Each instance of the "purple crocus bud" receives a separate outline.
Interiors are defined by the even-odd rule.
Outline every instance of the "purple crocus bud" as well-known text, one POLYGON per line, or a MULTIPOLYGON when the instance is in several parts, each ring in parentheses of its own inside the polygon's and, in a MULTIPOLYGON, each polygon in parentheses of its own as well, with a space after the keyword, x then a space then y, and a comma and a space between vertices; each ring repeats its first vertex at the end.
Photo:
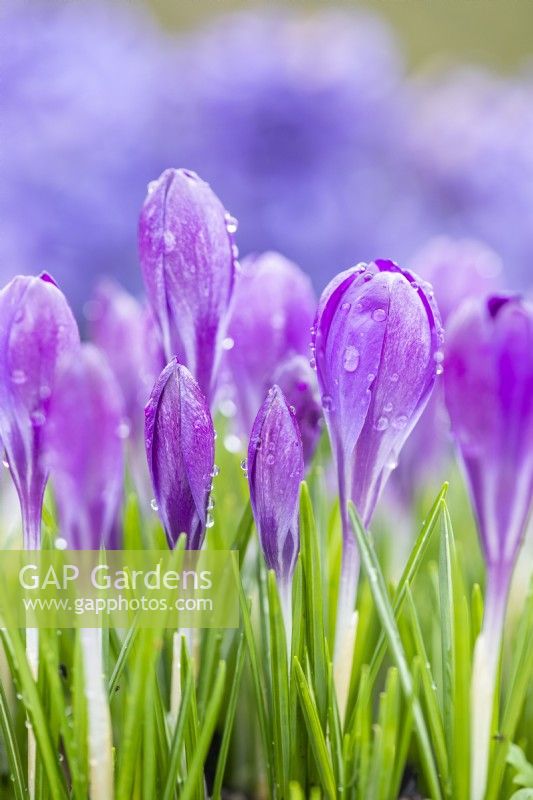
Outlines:
POLYGON ((353 500, 365 526, 369 525, 377 500, 389 474, 396 464, 400 450, 427 403, 438 372, 442 371, 440 348, 442 337, 439 315, 431 299, 430 287, 411 273, 386 260, 379 260, 374 263, 354 267, 338 275, 325 290, 321 298, 315 324, 315 353, 318 379, 325 416, 337 465, 343 534, 343 570, 339 602, 343 607, 341 624, 346 623, 353 610, 358 568, 356 548, 347 513, 347 500, 353 500))
POLYGON ((20 276, 13 279, 0 293, 0 435, 20 503, 23 523, 24 547, 34 549, 39 547, 43 497, 49 471, 41 461, 43 434, 56 381, 60 361, 79 347, 79 335, 76 323, 65 297, 48 274, 43 273, 37 277, 20 276))
POLYGON ((146 453, 157 505, 170 544, 175 545, 180 534, 187 534, 187 549, 200 550, 209 521, 208 510, 211 481, 214 470, 214 429, 207 401, 198 384, 187 368, 174 359, 163 370, 154 387, 145 411, 146 453))
POLYGON ((227 348, 226 363, 236 395, 237 405, 241 428, 248 432, 269 387, 273 385, 275 372, 280 364, 292 355, 307 355, 309 350, 310 331, 316 308, 316 300, 309 277, 296 265, 277 253, 267 252, 261 255, 249 257, 244 261, 235 288, 233 308, 228 330, 228 337, 224 344, 227 348))
POLYGON ((309 466, 319 439, 322 423, 322 411, 315 372, 311 367, 308 359, 300 355, 292 355, 280 365, 274 375, 275 384, 280 388, 289 405, 294 411, 302 441, 304 464, 309 466))
POLYGON ((124 467, 122 424, 124 415, 121 393, 104 354, 92 344, 84 344, 76 355, 64 363, 58 375, 45 433, 44 461, 49 469, 57 503, 61 534, 71 549, 98 549, 102 544, 109 549, 118 547, 120 543, 118 520, 123 487, 124 467))
POLYGON ((473 672, 479 679, 472 684, 472 742, 471 789, 473 800, 481 800, 485 795, 492 710, 509 585, 532 505, 533 489, 533 306, 519 298, 500 294, 465 302, 450 321, 446 346, 445 395, 453 432, 461 454, 477 519, 483 553, 487 564, 487 581, 483 627, 475 647, 473 672))
POLYGON ((91 304, 90 323, 91 339, 106 355, 113 372, 122 392, 126 417, 133 439, 144 430, 144 409, 154 383, 165 365, 158 332, 151 311, 114 281, 105 278, 97 287, 91 304))
POLYGON ((289 587, 299 550, 299 531, 298 520, 299 488, 304 476, 304 466, 302 444, 297 422, 280 388, 274 385, 270 390, 258 413, 253 426, 248 451, 247 467, 252 509, 267 567, 273 570, 283 587, 289 587))
POLYGON ((210 400, 226 324, 227 311, 232 296, 237 250, 232 237, 238 224, 225 210, 211 188, 194 173, 187 170, 167 169, 149 187, 139 220, 139 246, 142 271, 147 294, 160 330, 163 346, 167 360, 175 356, 193 373, 203 393, 210 400))

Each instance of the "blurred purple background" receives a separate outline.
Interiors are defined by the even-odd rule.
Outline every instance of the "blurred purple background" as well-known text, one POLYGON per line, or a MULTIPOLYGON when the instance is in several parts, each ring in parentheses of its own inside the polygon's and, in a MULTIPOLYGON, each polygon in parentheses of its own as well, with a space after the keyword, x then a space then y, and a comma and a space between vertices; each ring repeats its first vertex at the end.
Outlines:
POLYGON ((318 291, 334 273, 358 261, 386 256, 407 264, 431 237, 444 234, 476 238, 494 249, 504 264, 505 283, 512 288, 530 288, 533 257, 533 151, 529 138, 533 122, 533 77, 523 61, 504 76, 485 67, 458 63, 412 69, 409 47, 383 19, 361 9, 341 10, 328 5, 305 15, 294 8, 248 10, 221 15, 184 32, 166 30, 146 8, 122 4, 9 2, 0 11, 0 277, 3 283, 16 272, 51 271, 79 313, 101 274, 112 275, 135 292, 140 286, 136 239, 137 218, 148 182, 168 166, 187 166, 201 173, 239 221, 238 241, 242 252, 277 249, 309 271, 318 291))

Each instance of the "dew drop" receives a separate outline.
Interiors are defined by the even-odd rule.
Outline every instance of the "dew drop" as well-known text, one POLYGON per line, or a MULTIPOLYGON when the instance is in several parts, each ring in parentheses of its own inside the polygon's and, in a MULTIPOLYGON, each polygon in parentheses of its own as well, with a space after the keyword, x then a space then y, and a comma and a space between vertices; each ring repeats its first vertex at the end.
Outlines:
POLYGON ((223 339, 222 344, 222 349, 228 351, 233 349, 235 344, 235 342, 233 338, 228 336, 223 339))
POLYGON ((214 516, 209 511, 206 518, 206 528, 212 528, 214 525, 214 516))
POLYGON ((247 471, 247 459, 245 458, 241 460, 240 465, 241 469, 245 472, 247 471))
POLYGON ((311 368, 314 370, 316 370, 316 360, 315 358, 311 358, 309 363, 311 368))
POLYGON ((27 379, 26 373, 20 369, 15 369, 11 374, 11 379, 13 383, 17 385, 21 385, 25 383, 27 379))
POLYGON ((434 355, 434 359, 436 363, 442 363, 444 359, 444 355, 442 351, 438 350, 439 351, 436 351, 434 355))
POLYGON ((275 457, 273 453, 269 453, 266 458, 266 461, 268 465, 273 465, 275 462, 275 457))
POLYGON ((220 473, 220 468, 219 466, 215 464, 211 472, 211 477, 217 477, 220 473))
POLYGON ((341 308, 343 311, 347 312, 349 311, 351 307, 351 303, 347 302, 343 302, 345 303, 342 303, 341 308))
POLYGON ((9 469, 9 464, 7 460, 3 458, 2 463, 4 467, 4 468, 9 469))
POLYGON ((151 509, 155 512, 157 512, 159 509, 156 498, 152 498, 150 502, 151 509))
POLYGON ((395 383, 398 382, 399 378, 399 377, 398 373, 393 373, 391 377, 391 381, 395 383))
POLYGON ((117 436, 121 439, 125 439, 129 436, 130 432, 130 425, 127 419, 123 419, 119 424, 117 428, 117 436))
POLYGON ((175 249, 176 243, 176 238, 173 232, 167 229, 163 234, 163 238, 166 252, 170 252, 175 249))
POLYGON ((380 322, 385 320, 387 316, 386 312, 383 308, 378 308, 372 313, 372 317, 374 321, 380 322))
POLYGON ((207 507, 208 511, 212 511, 213 510, 215 506, 215 502, 211 495, 208 501, 207 507))
POLYGON ((327 411, 331 411, 333 408, 333 400, 331 396, 329 395, 323 395, 321 399, 323 408, 327 411))
POLYGON ((385 404, 383 408, 383 411, 387 413, 390 413, 393 409, 393 404, 389 402, 390 403, 385 404))
POLYGON ((442 364, 438 364, 436 368, 436 373, 437 375, 441 375, 443 373, 444 369, 442 364))
POLYGON ((387 417, 383 416, 381 416, 377 421, 375 425, 375 428, 379 431, 383 431, 387 429, 389 425, 389 421, 387 417))
POLYGON ((405 415, 398 415, 392 422, 392 427, 398 430, 403 430, 406 426, 409 418, 405 415))
POLYGON ((41 410, 36 410, 30 415, 31 421, 34 427, 41 427, 45 423, 46 419, 44 412, 41 410))
POLYGON ((225 217, 226 227, 228 233, 233 234, 237 232, 238 226, 238 222, 230 213, 226 213, 225 217))
POLYGON ((359 365, 360 359, 360 354, 357 348, 352 345, 348 345, 345 349, 343 357, 343 366, 346 372, 352 373, 356 371, 359 365))
POLYGON ((296 409, 294 405, 289 405, 289 409, 292 415, 294 416, 296 413, 296 409))

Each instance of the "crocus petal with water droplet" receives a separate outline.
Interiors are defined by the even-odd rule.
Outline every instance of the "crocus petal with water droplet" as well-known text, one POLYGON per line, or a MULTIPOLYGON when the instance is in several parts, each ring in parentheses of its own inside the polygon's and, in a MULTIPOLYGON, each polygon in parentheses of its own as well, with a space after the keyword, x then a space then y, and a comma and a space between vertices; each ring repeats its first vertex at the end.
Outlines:
POLYGON ((50 472, 58 508, 61 535, 71 548, 80 549, 117 548, 120 544, 119 514, 123 490, 124 468, 124 441, 119 428, 124 416, 121 393, 104 354, 93 345, 85 343, 76 355, 63 363, 58 376, 45 433, 45 444, 43 460, 50 472))
POLYGON ((438 312, 430 299, 429 288, 421 284, 412 274, 389 261, 378 261, 368 265, 360 265, 340 274, 326 289, 321 299, 315 325, 317 373, 325 415, 338 465, 343 504, 350 495, 367 526, 370 522, 379 494, 403 444, 426 404, 435 381, 437 366, 435 359, 442 335, 438 312))
POLYGON ((44 273, 39 277, 17 276, 0 293, 0 435, 21 505, 25 547, 35 548, 39 546, 42 504, 48 473, 41 461, 43 431, 46 425, 60 361, 79 348, 79 334, 75 320, 64 296, 49 275, 44 273))
POLYGON ((533 306, 519 298, 493 294, 487 298, 466 301, 451 319, 447 338, 445 380, 445 395, 453 432, 464 462, 478 522, 484 554, 490 569, 508 570, 513 567, 524 532, 533 494, 533 306))
POLYGON ((210 399, 221 350, 221 342, 225 332, 226 319, 233 288, 236 252, 233 235, 236 225, 210 187, 195 174, 187 170, 167 169, 150 187, 142 209, 139 224, 139 246, 142 271, 148 298, 159 326, 167 361, 175 356, 186 365, 197 380, 204 394, 210 399))
POLYGON ((252 509, 267 567, 274 570, 278 578, 286 584, 292 576, 299 548, 298 512, 299 488, 304 475, 304 466, 302 444, 297 422, 280 388, 275 385, 269 392, 254 422, 249 444, 247 465, 252 509))
POLYGON ((214 466, 214 429, 207 401, 189 370, 174 359, 163 370, 154 387, 145 411, 145 429, 147 458, 158 509, 170 544, 174 545, 181 533, 187 534, 187 549, 201 549, 207 523, 207 509, 214 466))
POLYGON ((248 432, 267 391, 274 382, 274 374, 279 365, 292 355, 303 355, 309 357, 310 330, 316 309, 316 300, 310 280, 297 265, 277 253, 267 252, 244 260, 236 282, 231 318, 228 329, 233 345, 227 352, 224 360, 228 370, 227 381, 233 384, 242 429, 248 432))
POLYGON ((289 405, 294 411, 302 441, 304 461, 307 467, 310 464, 322 429, 322 411, 315 372, 311 367, 307 358, 299 355, 293 355, 280 364, 274 375, 275 384, 281 389, 289 405))

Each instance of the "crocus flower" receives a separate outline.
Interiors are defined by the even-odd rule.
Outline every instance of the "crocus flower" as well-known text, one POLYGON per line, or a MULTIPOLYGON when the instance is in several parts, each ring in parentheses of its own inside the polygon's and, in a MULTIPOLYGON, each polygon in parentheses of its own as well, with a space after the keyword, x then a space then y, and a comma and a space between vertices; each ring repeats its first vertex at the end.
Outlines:
POLYGON ((118 520, 123 488, 124 468, 124 444, 122 430, 124 411, 120 390, 104 354, 91 344, 84 344, 75 356, 64 362, 58 376, 45 431, 44 462, 50 471, 57 503, 61 535, 72 549, 98 549, 102 544, 109 548, 116 548, 121 544, 118 520))
POLYGON ((49 408, 56 385, 60 361, 79 348, 79 334, 75 320, 64 296, 49 275, 43 273, 37 277, 20 276, 13 279, 0 293, 0 435, 21 506, 25 547, 33 549, 39 547, 43 497, 49 471, 42 462, 43 431, 48 421, 49 408))
POLYGON ((357 579, 358 561, 354 539, 347 513, 348 499, 353 501, 365 526, 369 525, 377 500, 391 470, 395 467, 400 450, 427 403, 438 372, 442 371, 440 350, 442 334, 439 316, 431 298, 430 288, 411 273, 390 261, 381 260, 352 268, 340 274, 326 288, 321 298, 315 324, 315 357, 323 407, 337 466, 343 535, 343 564, 339 599, 342 626, 352 612, 357 579))
MULTIPOLYGON (((438 236, 430 240, 415 253, 411 261, 412 269, 432 284, 445 329, 451 315, 466 298, 483 295, 499 288, 503 272, 501 259, 491 248, 481 242, 471 239, 438 236)), ((393 476, 391 482, 405 508, 412 508, 414 493, 432 481, 440 485, 443 471, 451 453, 448 419, 444 402, 442 382, 438 382, 427 406, 404 447, 400 464, 393 476)))
POLYGON ((280 364, 274 375, 275 384, 280 388, 290 407, 294 411, 301 437, 305 466, 309 465, 313 456, 320 435, 322 423, 322 411, 315 372, 311 367, 308 359, 300 355, 293 355, 280 364))
POLYGON ((270 390, 257 415, 251 433, 248 451, 247 467, 252 509, 262 549, 267 567, 275 572, 278 581, 286 625, 290 624, 290 597, 291 581, 299 550, 299 488, 304 476, 304 465, 301 438, 294 412, 290 408, 280 388, 274 385, 270 390))
POLYGON ((452 428, 464 465, 477 520, 481 544, 487 567, 487 583, 483 628, 475 647, 472 694, 472 798, 479 800, 485 795, 490 728, 494 692, 509 585, 530 510, 533 496, 533 307, 517 297, 500 294, 465 302, 450 322, 446 349, 445 392, 452 428))
POLYGON ((242 270, 236 282, 232 313, 224 346, 228 348, 224 358, 227 371, 225 378, 235 393, 240 426, 242 430, 249 431, 266 393, 273 383, 276 370, 283 361, 294 355, 305 355, 309 353, 310 331, 316 307, 316 301, 310 280, 296 265, 277 253, 268 252, 261 255, 248 257, 242 264, 242 270))
POLYGON ((238 224, 225 210, 211 188, 194 173, 187 170, 167 169, 150 187, 139 220, 139 246, 142 271, 148 297, 160 330, 164 351, 168 361, 175 356, 193 373, 203 393, 210 399, 221 350, 229 304, 232 295, 237 251, 232 237, 238 224))
POLYGON ((144 504, 148 506, 151 494, 149 473, 147 469, 144 440, 144 408, 156 379, 165 365, 158 332, 151 310, 109 278, 100 282, 89 306, 89 317, 91 338, 105 353, 123 395, 125 415, 122 430, 128 446, 128 464, 138 492, 144 504))
POLYGON ((180 534, 185 533, 187 537, 187 548, 195 550, 201 548, 208 520, 208 508, 214 465, 214 430, 208 404, 198 384, 186 368, 174 358, 163 370, 154 387, 145 411, 146 453, 157 505, 170 545, 175 545, 180 534))

